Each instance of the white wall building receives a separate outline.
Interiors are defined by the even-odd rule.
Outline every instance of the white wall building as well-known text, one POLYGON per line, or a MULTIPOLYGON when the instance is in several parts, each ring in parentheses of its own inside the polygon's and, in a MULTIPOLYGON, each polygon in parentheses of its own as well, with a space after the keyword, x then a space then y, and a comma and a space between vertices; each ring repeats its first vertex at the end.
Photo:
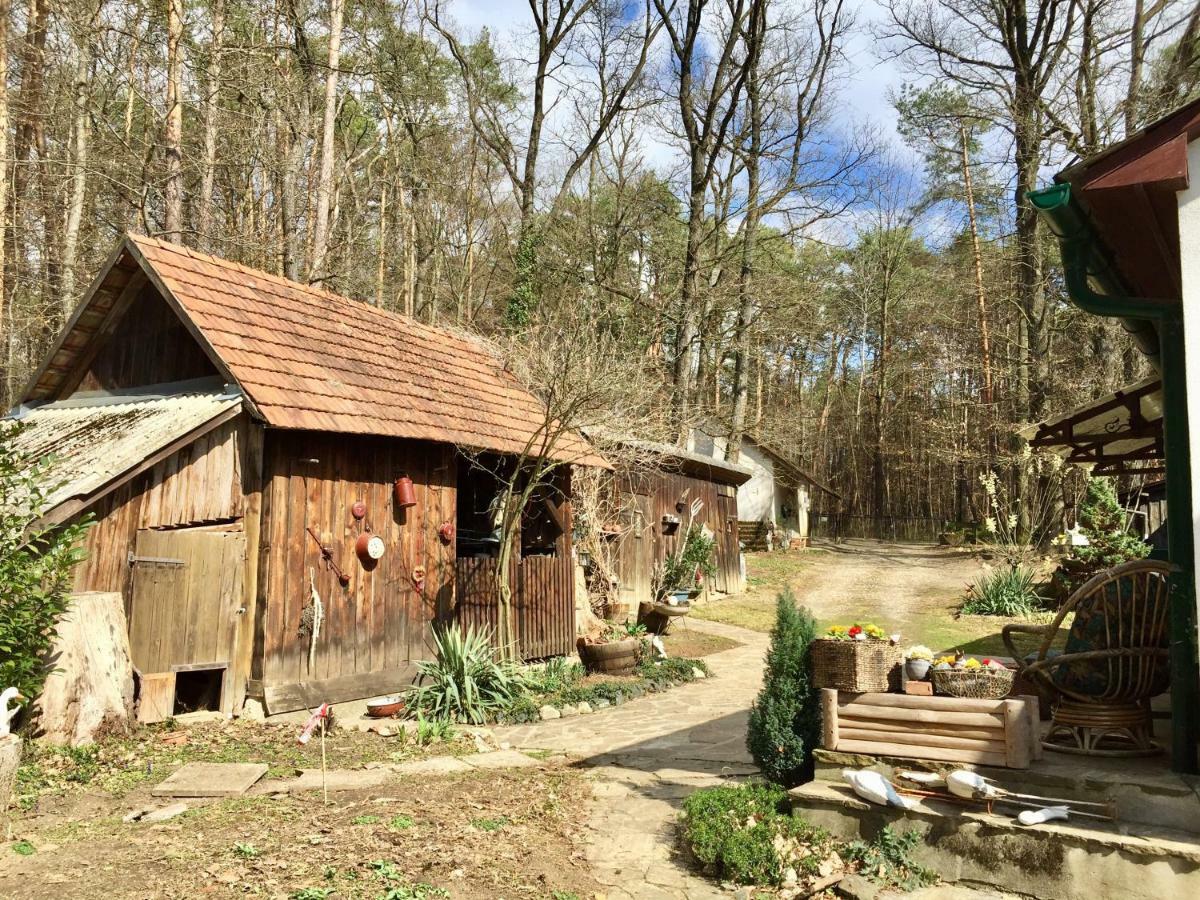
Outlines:
MULTIPOLYGON (((751 478, 739 487, 737 496, 739 521, 745 524, 764 524, 767 532, 775 532, 779 539, 798 538, 808 541, 810 534, 809 512, 815 492, 822 491, 836 498, 836 494, 818 482, 778 451, 747 435, 742 442, 738 464, 752 471, 751 478)), ((724 460, 728 439, 698 428, 689 435, 688 448, 693 452, 724 460)))

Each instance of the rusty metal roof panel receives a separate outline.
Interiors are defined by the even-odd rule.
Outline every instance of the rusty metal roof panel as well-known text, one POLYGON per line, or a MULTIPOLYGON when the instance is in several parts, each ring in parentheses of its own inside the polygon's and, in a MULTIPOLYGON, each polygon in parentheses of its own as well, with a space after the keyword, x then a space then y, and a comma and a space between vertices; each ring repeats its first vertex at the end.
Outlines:
MULTIPOLYGON (((545 416, 543 405, 506 370, 498 357, 479 339, 447 329, 428 326, 398 314, 155 239, 131 235, 130 242, 195 325, 272 427, 326 430, 430 440, 504 453, 518 453, 535 440, 545 416)), ((555 456, 565 461, 607 465, 582 438, 572 436, 561 442, 555 456)))
POLYGON ((50 510, 76 498, 88 498, 186 435, 198 431, 214 420, 241 408, 242 395, 208 387, 200 392, 137 394, 78 394, 68 400, 39 406, 5 419, 6 423, 15 419, 22 424, 12 442, 18 453, 33 459, 49 459, 48 483, 57 485, 48 496, 50 510))

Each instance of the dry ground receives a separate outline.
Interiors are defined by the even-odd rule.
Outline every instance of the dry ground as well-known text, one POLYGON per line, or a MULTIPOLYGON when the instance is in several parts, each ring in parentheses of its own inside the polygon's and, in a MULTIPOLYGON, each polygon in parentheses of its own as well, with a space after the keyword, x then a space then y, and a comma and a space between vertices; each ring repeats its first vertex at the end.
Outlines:
MULTIPOLYGON (((295 742, 296 727, 222 721, 184 729, 142 728, 132 738, 105 740, 97 751, 36 751, 21 774, 19 806, 13 810, 13 840, 0 846, 0 898, 175 898, 251 896, 308 900, 323 897, 405 900, 450 896, 478 900, 503 897, 557 900, 590 896, 595 886, 578 843, 592 793, 580 774, 553 763, 515 771, 491 770, 439 776, 399 777, 381 787, 332 794, 326 807, 318 794, 248 796, 224 801, 189 801, 190 811, 161 824, 122 823, 122 815, 151 801, 150 790, 179 763, 198 759, 268 762, 273 777, 313 765, 317 741, 302 749, 295 742)), ((414 740, 339 729, 329 739, 330 765, 348 767, 475 751, 473 742, 462 738, 419 746, 414 740)))
POLYGON ((903 644, 924 643, 936 651, 958 648, 977 654, 1003 654, 999 631, 1009 620, 997 617, 956 615, 966 587, 983 572, 985 563, 970 551, 927 545, 897 544, 852 539, 840 544, 824 543, 804 552, 747 553, 748 592, 738 597, 706 603, 693 610, 693 616, 768 632, 774 621, 775 598, 779 592, 790 587, 800 604, 810 608, 822 629, 830 625, 869 621, 877 623, 889 633, 901 633, 903 644))
POLYGON ((48 829, 20 831, 38 850, 27 857, 8 850, 0 865, 0 897, 54 900, 66 896, 88 900, 95 898, 291 897, 307 900, 327 896, 397 900, 443 897, 489 900, 496 898, 562 898, 590 896, 597 885, 587 870, 578 841, 591 790, 579 773, 550 766, 516 771, 474 771, 458 775, 404 779, 380 788, 332 794, 326 807, 318 794, 247 797, 210 803, 163 824, 125 824, 115 815, 65 823, 48 829))

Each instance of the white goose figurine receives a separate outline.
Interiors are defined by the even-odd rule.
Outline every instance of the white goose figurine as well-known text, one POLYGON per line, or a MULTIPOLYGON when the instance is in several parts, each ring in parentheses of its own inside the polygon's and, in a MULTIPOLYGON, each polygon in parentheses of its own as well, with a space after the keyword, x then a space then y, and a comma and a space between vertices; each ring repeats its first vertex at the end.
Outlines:
POLYGON ((859 770, 843 769, 843 778, 853 789, 857 795, 875 804, 896 807, 907 810, 913 808, 913 802, 899 794, 888 780, 879 773, 870 769, 859 770))
POLYGON ((0 693, 0 738, 4 738, 11 734, 10 723, 20 709, 15 706, 10 709, 10 704, 23 702, 26 698, 14 687, 9 687, 0 693))

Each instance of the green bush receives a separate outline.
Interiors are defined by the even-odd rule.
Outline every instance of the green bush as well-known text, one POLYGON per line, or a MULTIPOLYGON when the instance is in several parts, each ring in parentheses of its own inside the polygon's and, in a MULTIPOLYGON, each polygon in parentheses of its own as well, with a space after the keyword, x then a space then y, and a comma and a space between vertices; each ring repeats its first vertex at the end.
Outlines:
POLYGON ((961 610, 962 614, 1000 616, 1013 618, 1029 616, 1042 601, 1035 589, 1035 576, 1032 570, 1022 566, 1006 566, 985 572, 973 585, 969 586, 961 610))
POLYGON ((35 524, 47 510, 51 486, 47 484, 49 459, 31 460, 17 452, 12 441, 21 428, 20 424, 0 424, 0 687, 15 686, 26 698, 37 698, 51 669, 46 662, 58 624, 68 605, 72 568, 84 557, 80 544, 91 521, 86 520, 60 527, 47 527, 35 524))
POLYGON ((655 569, 652 575, 652 593, 656 601, 660 601, 675 590, 689 590, 696 586, 697 572, 707 578, 715 575, 715 537, 699 526, 690 525, 679 551, 668 555, 655 569))
POLYGON ((847 862, 857 863, 861 871, 872 880, 890 886, 894 886, 909 891, 935 883, 939 879, 936 873, 910 859, 912 852, 921 840, 920 832, 912 831, 900 834, 885 825, 875 839, 869 842, 857 841, 848 844, 840 853, 847 862))
POLYGON ((776 620, 771 635, 763 686, 750 711, 746 745, 765 777, 781 785, 792 786, 812 777, 812 751, 819 739, 820 727, 819 692, 813 687, 809 662, 809 645, 816 636, 816 623, 808 610, 797 608, 794 596, 788 590, 777 597, 776 620))
POLYGON ((455 624, 434 632, 435 660, 418 662, 418 681, 409 693, 409 708, 431 718, 480 725, 494 719, 508 710, 524 690, 521 673, 515 665, 495 659, 488 632, 468 628, 465 632, 455 624))
POLYGON ((1096 574, 1123 563, 1144 558, 1150 553, 1152 547, 1139 537, 1128 532, 1126 516, 1119 503, 1114 485, 1109 478, 1090 478, 1085 497, 1079 508, 1079 526, 1090 543, 1086 546, 1072 547, 1069 554, 1070 564, 1059 569, 1055 576, 1055 582, 1064 597, 1096 574))
POLYGON ((717 787, 698 790, 685 799, 683 813, 684 837, 694 856, 717 877, 742 884, 778 885, 788 867, 805 868, 805 859, 814 856, 824 857, 832 849, 828 833, 789 814, 785 789, 775 785, 748 783, 737 787, 717 787), (782 858, 779 850, 784 847, 793 848, 807 855, 800 858, 782 858))

